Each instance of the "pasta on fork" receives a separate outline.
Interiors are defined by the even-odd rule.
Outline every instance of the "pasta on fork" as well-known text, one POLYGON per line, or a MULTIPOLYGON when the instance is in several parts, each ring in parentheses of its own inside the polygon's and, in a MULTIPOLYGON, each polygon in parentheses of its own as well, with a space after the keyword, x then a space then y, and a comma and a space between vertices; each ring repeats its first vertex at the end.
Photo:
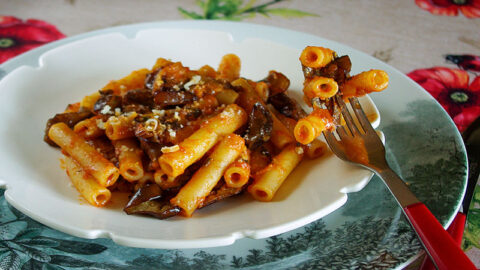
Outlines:
POLYGON ((334 96, 346 98, 384 90, 388 84, 388 76, 383 70, 371 70, 353 76, 349 75, 351 64, 348 56, 339 56, 331 49, 308 45, 299 57, 304 77, 304 102, 313 109, 308 113, 289 94, 290 81, 282 72, 271 70, 262 80, 256 81, 241 77, 241 59, 235 54, 224 55, 216 70, 207 64, 195 70, 168 59, 158 58, 152 67, 137 70, 120 79, 111 81, 96 92, 86 96, 79 102, 68 105, 63 113, 59 113, 47 121, 44 140, 49 144, 61 148, 66 171, 76 189, 93 206, 104 207, 115 192, 128 192, 131 198, 123 210, 128 214, 144 214, 163 219, 178 215, 189 217, 198 209, 238 194, 248 194, 258 201, 267 202, 273 200, 278 190, 294 169, 306 158, 313 159, 321 157, 326 152, 326 145, 318 138, 324 130, 331 129, 341 121, 334 96))

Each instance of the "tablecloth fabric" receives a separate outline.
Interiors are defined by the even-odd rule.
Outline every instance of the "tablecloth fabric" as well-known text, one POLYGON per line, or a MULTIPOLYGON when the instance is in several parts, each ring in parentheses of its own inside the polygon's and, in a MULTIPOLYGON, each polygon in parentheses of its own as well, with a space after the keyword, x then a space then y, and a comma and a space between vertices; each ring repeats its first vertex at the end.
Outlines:
MULTIPOLYGON (((164 0, 115 1, 101 0, 49 0, 45 1, 13 0, 2 0, 0 4, 0 63, 31 49, 64 37, 108 27, 143 22, 188 19, 231 20, 270 25, 309 33, 339 42, 367 53, 389 64, 403 72, 418 83, 436 99, 450 115, 461 132, 480 115, 480 0, 407 0, 397 1, 367 0, 357 1, 339 0, 335 1, 295 0, 252 1, 242 0, 195 1, 191 0, 172 1, 164 0)), ((463 243, 463 247, 472 260, 480 268, 480 189, 477 189, 471 207, 463 243)))

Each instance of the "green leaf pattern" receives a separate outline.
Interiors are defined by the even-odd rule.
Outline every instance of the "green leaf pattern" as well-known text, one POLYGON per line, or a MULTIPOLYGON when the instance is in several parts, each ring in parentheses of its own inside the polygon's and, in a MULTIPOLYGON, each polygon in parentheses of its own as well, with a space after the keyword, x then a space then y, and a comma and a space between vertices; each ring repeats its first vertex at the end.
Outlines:
MULTIPOLYGON (((465 250, 470 250, 473 246, 480 250, 480 242, 477 241, 480 239, 480 192, 476 192, 473 197, 467 217, 467 226, 464 237, 462 245, 465 250)), ((478 185, 476 189, 478 191, 478 185)))
POLYGON ((43 267, 47 264, 44 264, 36 260, 32 259, 31 259, 24 263, 21 269, 24 270, 33 270, 45 268, 47 267, 43 267))
POLYGON ((271 15, 280 16, 284 18, 296 18, 310 16, 318 16, 315 14, 295 9, 285 8, 271 8, 271 6, 286 0, 274 0, 258 5, 256 0, 250 0, 246 3, 242 0, 197 0, 195 4, 201 8, 202 12, 198 13, 193 11, 188 11, 181 7, 178 7, 178 11, 186 18, 191 19, 222 20, 228 20, 237 21, 253 17, 257 14, 269 17, 271 15))
POLYGON ((13 222, 6 222, 2 224, 0 224, 0 239, 9 240, 13 239, 23 230, 27 227, 27 223, 23 221, 15 221, 13 222))
POLYGON ((20 250, 22 251, 26 254, 25 255, 37 261, 42 262, 50 262, 51 258, 48 254, 39 250, 25 245, 21 245, 22 249, 20 250))
POLYGON ((7 253, 7 255, 3 257, 0 261, 0 270, 14 270, 19 269, 20 263, 20 258, 16 252, 12 251, 12 252, 7 253))
POLYGON ((25 239, 29 241, 33 241, 34 240, 32 238, 35 238, 41 235, 41 229, 35 228, 29 228, 20 232, 15 238, 15 239, 19 240, 23 240, 25 239))

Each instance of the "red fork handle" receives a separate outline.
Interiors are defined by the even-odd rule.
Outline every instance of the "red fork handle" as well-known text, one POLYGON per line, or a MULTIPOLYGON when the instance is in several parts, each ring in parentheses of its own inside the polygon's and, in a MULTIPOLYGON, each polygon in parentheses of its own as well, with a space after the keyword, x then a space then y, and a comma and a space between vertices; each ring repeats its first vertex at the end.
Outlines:
POLYGON ((440 270, 461 269, 467 270, 472 269, 477 269, 474 265, 453 239, 423 203, 415 203, 404 208, 404 211, 432 259, 440 270))
POLYGON ((458 212, 451 224, 448 228, 447 231, 452 237, 454 239, 458 246, 461 246, 461 244, 465 227, 466 220, 466 216, 464 213, 458 212))
MULTIPOLYGON (((448 228, 447 231, 452 237, 458 246, 461 246, 461 243, 465 226, 466 219, 466 215, 463 213, 459 212, 454 219, 451 224, 448 228)), ((425 257, 421 266, 418 270, 435 270, 435 267, 432 261, 430 260, 429 256, 425 256, 425 257)))

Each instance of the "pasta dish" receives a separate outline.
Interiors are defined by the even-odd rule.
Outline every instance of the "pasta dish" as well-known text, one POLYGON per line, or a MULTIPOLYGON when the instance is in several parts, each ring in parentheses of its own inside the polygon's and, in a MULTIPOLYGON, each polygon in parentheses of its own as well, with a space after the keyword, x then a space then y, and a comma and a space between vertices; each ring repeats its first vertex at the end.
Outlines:
POLYGON ((334 129, 342 120, 334 96, 339 95, 345 99, 383 90, 388 86, 388 76, 383 70, 371 70, 350 76, 351 63, 349 56, 340 56, 328 48, 309 46, 301 52, 300 61, 304 79, 304 101, 311 109, 307 111, 288 95, 290 82, 283 73, 271 70, 260 82, 240 77, 241 61, 235 54, 225 54, 216 69, 206 65, 194 70, 179 63, 159 57, 152 68, 134 71, 124 78, 111 81, 98 91, 85 97, 79 102, 68 105, 64 111, 47 120, 44 141, 54 147, 59 147, 63 155, 61 162, 75 188, 91 204, 98 207, 106 206, 114 192, 128 192, 131 198, 123 210, 128 214, 144 214, 163 219, 178 215, 189 217, 198 209, 232 196, 245 193, 259 201, 270 202, 286 178, 304 158, 313 159, 321 157, 326 152, 326 145, 318 139, 322 131, 334 129))

